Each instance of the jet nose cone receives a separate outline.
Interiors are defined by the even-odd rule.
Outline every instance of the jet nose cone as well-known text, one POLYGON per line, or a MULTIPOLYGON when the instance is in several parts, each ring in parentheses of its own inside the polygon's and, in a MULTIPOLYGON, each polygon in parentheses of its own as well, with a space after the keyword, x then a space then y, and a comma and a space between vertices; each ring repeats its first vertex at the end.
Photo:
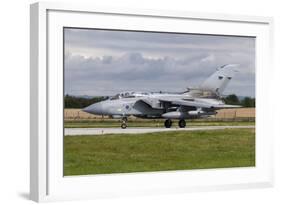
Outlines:
POLYGON ((83 111, 88 113, 95 114, 102 114, 102 107, 101 103, 96 103, 94 104, 93 104, 83 109, 83 111))

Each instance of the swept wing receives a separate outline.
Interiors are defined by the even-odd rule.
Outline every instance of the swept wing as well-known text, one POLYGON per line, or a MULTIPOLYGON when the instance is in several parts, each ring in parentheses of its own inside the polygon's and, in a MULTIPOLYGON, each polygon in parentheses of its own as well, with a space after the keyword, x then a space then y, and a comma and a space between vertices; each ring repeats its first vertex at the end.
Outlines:
POLYGON ((170 99, 159 99, 159 101, 163 102, 167 102, 172 104, 173 105, 183 106, 188 107, 205 108, 216 109, 236 108, 238 108, 242 106, 234 105, 229 105, 222 103, 220 103, 212 101, 202 101, 194 99, 195 100, 190 100, 176 99, 178 100, 173 99, 169 100, 170 99))

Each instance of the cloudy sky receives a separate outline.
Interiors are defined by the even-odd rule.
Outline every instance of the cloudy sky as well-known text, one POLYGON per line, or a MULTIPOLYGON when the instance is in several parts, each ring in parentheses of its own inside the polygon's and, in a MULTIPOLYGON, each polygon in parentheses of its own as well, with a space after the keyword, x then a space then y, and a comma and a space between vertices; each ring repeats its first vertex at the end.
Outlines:
POLYGON ((224 92, 224 94, 235 94, 241 96, 255 96, 255 39, 250 37, 222 36, 166 33, 121 31, 103 30, 87 29, 65 28, 64 33, 65 45, 65 94, 76 95, 104 96, 111 95, 124 91, 158 91, 179 92, 183 91, 188 87, 195 87, 199 85, 220 66, 226 64, 239 64, 239 71, 224 92))

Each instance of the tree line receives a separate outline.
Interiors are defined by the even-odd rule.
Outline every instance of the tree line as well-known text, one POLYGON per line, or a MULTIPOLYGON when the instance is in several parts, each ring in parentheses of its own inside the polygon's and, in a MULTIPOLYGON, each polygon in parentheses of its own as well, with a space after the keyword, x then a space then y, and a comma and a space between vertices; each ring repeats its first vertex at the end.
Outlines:
MULTIPOLYGON (((90 98, 81 97, 66 95, 64 98, 64 107, 67 108, 83 108, 95 103, 108 99, 110 97, 88 97, 90 98)), ((255 107, 255 99, 256 98, 246 97, 240 100, 239 99, 235 94, 232 94, 227 96, 222 98, 222 99, 226 104, 239 105, 243 107, 255 107)))
POLYGON ((84 108, 94 103, 95 103, 108 99, 108 97, 93 97, 89 98, 81 97, 66 95, 64 97, 64 108, 84 108))
POLYGON ((239 105, 243 107, 255 107, 255 98, 247 97, 242 98, 244 99, 239 100, 239 98, 234 94, 232 94, 227 96, 222 98, 222 99, 226 104, 239 105))

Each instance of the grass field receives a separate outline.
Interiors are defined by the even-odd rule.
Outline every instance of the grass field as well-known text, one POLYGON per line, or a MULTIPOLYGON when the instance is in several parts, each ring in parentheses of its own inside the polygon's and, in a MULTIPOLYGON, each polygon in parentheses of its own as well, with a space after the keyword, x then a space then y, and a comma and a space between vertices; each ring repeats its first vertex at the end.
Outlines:
POLYGON ((225 129, 227 130, 198 131, 186 132, 182 131, 178 132, 164 132, 144 134, 111 134, 99 136, 64 136, 64 176, 75 175, 104 174, 111 173, 123 173, 134 172, 196 169, 234 167, 242 167, 255 166, 255 129, 225 129))

